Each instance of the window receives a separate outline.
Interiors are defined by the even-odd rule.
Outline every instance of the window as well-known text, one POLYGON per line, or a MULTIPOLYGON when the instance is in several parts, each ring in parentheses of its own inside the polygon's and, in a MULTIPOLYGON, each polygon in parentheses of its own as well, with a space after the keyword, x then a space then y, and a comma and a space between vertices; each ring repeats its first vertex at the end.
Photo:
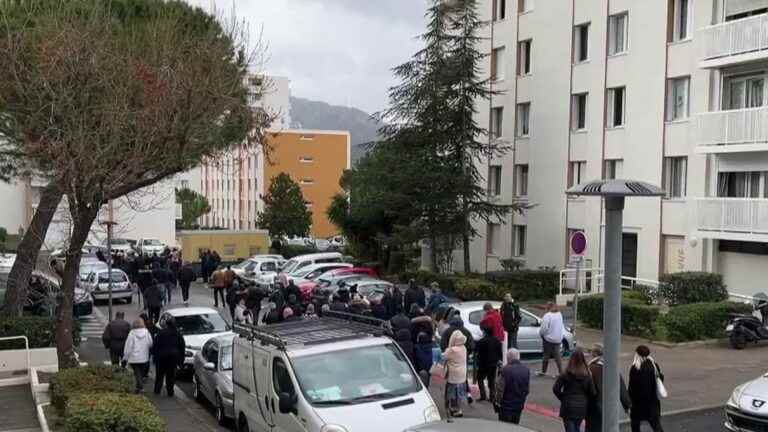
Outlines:
POLYGON ((572 121, 571 128, 575 131, 586 129, 587 111, 587 93, 583 93, 581 94, 576 94, 572 96, 572 121))
POLYGON ((613 15, 609 17, 608 54, 609 56, 623 53, 627 51, 628 21, 628 15, 625 11, 624 13, 613 15))
POLYGON ((493 0, 493 10, 492 12, 494 21, 499 20, 504 20, 506 17, 506 0, 493 0))
POLYGON ((609 180, 621 178, 622 174, 622 170, 623 160, 619 159, 612 160, 604 160, 604 179, 609 180))
POLYGON ((526 253, 526 247, 527 227, 524 225, 515 225, 513 230, 514 234, 514 246, 513 255, 517 257, 524 256, 526 253))
POLYGON ((668 36, 668 42, 675 42, 688 39, 690 35, 689 29, 690 25, 689 21, 690 17, 690 0, 669 0, 668 6, 671 8, 668 12, 668 16, 674 21, 668 26, 670 33, 668 36))
POLYGON ((687 157, 665 157, 664 162, 664 179, 663 186, 666 192, 666 198, 678 198, 686 196, 687 157))
POLYGON ((667 80, 667 121, 679 120, 688 118, 689 114, 689 89, 690 77, 680 77, 667 80))
POLYGON ((607 121, 607 127, 611 128, 624 126, 625 120, 625 87, 614 88, 608 89, 607 105, 606 109, 607 121))
POLYGON ((277 395, 281 395, 282 393, 286 393, 292 397, 295 393, 295 389, 286 365, 281 359, 275 358, 273 361, 273 380, 274 390, 277 395))
POLYGON ((301 135, 299 140, 308 141, 314 140, 314 135, 308 134, 306 135, 301 135))
POLYGON ((573 50, 573 63, 580 63, 588 60, 589 50, 589 30, 590 24, 586 23, 574 27, 573 41, 574 45, 573 50))
POLYGON ((503 136, 503 107, 497 107, 491 109, 491 117, 490 134, 493 139, 503 136))
POLYGON ((189 181, 187 180, 181 180, 180 183, 181 189, 189 189, 189 181))
POLYGON ((314 162, 314 158, 310 156, 303 156, 305 157, 300 157, 299 161, 302 163, 312 163, 314 162))
POLYGON ((568 177, 568 188, 579 184, 586 179, 586 161, 577 161, 573 162, 570 162, 568 177))
POLYGON ((223 252, 222 254, 226 256, 233 256, 235 255, 236 245, 234 244, 225 244, 223 247, 223 252))
POLYGON ((516 132, 518 137, 525 137, 529 136, 530 128, 530 103, 522 103, 517 105, 517 119, 516 132))
POLYGON ((493 223, 488 223, 487 227, 486 250, 487 255, 497 255, 500 231, 500 225, 493 223))
POLYGON ((518 0, 518 13, 521 13, 531 11, 533 8, 534 0, 518 0))
POLYGON ((531 58, 532 40, 526 40, 518 43, 518 62, 517 67, 518 75, 522 76, 531 74, 531 58))
POLYGON ((305 185, 310 185, 314 184, 314 180, 310 178, 303 178, 302 180, 301 178, 300 184, 305 185))
POLYGON ((501 47, 492 50, 491 57, 491 80, 504 80, 504 67, 505 63, 504 59, 505 47, 501 47))
POLYGON ((499 165, 493 165, 489 167, 488 179, 488 192, 489 196, 497 196, 501 194, 502 171, 502 167, 499 165))
MULTIPOLYGON (((760 192, 761 179, 764 173, 755 171, 751 172, 722 172, 718 173, 718 197, 724 197, 747 198, 760 198, 760 192)), ((764 197, 768 192, 768 188, 766 188, 763 193, 764 197)))
POLYGON ((515 195, 519 197, 524 197, 528 195, 528 177, 529 167, 526 163, 526 165, 515 165, 515 174, 516 188, 515 195))

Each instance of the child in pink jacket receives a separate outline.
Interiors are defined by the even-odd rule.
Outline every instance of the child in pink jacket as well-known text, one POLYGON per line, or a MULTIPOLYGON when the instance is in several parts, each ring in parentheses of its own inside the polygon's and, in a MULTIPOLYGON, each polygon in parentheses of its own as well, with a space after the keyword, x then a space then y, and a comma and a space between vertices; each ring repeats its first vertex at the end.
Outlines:
POLYGON ((446 376, 446 388, 448 404, 448 408, 453 417, 462 417, 461 405, 467 398, 467 352, 465 347, 466 337, 461 331, 454 331, 451 336, 449 342, 448 347, 443 354, 443 358, 445 362, 446 376))

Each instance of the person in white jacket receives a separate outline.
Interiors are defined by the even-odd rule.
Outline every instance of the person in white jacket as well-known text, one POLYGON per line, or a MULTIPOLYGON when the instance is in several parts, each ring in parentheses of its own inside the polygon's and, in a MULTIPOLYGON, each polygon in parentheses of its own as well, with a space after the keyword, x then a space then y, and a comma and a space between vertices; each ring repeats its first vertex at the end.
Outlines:
POLYGON ((562 366, 561 347, 565 329, 562 316, 556 304, 551 302, 547 304, 547 312, 543 317, 539 333, 542 338, 543 348, 542 367, 541 371, 537 375, 542 376, 546 375, 550 358, 554 359, 556 365, 558 370, 558 376, 562 374, 562 366))
POLYGON ((135 393, 139 393, 143 392, 144 380, 144 376, 149 367, 149 362, 150 354, 153 343, 152 337, 147 329, 143 320, 140 318, 132 322, 132 328, 127 337, 124 350, 124 361, 130 365, 133 371, 135 379, 135 393))

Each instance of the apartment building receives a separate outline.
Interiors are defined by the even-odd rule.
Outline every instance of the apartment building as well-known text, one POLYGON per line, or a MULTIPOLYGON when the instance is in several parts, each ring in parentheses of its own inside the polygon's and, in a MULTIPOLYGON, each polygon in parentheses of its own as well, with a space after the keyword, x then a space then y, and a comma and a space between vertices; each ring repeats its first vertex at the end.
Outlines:
POLYGON ((582 230, 588 235, 587 266, 603 267, 604 212, 600 198, 566 198, 564 191, 574 184, 601 178, 637 179, 662 186, 667 194, 662 198, 635 198, 628 200, 624 218, 623 276, 655 280, 663 273, 690 270, 721 272, 731 292, 749 295, 766 290, 761 276, 768 263, 768 30, 768 0, 484 0, 481 12, 489 21, 484 49, 490 54, 484 72, 502 94, 481 103, 478 121, 489 125, 493 139, 508 141, 514 150, 484 166, 492 198, 505 204, 524 199, 535 206, 522 215, 512 215, 500 224, 478 224, 479 237, 472 243, 472 268, 481 271, 499 268, 502 258, 522 259, 528 268, 543 266, 565 267, 569 259, 567 240, 573 231, 582 230))

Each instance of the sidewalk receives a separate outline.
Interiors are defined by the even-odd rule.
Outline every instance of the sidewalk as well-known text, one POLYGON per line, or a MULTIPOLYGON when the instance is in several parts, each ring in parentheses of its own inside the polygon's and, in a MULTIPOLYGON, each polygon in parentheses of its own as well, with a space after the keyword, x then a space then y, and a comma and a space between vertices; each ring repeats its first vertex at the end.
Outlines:
POLYGON ((0 387, 0 414, 0 431, 27 432, 40 431, 40 427, 37 416, 35 403, 32 397, 31 389, 29 384, 14 386, 0 387), (13 415, 8 415, 8 413, 13 413, 13 415))

